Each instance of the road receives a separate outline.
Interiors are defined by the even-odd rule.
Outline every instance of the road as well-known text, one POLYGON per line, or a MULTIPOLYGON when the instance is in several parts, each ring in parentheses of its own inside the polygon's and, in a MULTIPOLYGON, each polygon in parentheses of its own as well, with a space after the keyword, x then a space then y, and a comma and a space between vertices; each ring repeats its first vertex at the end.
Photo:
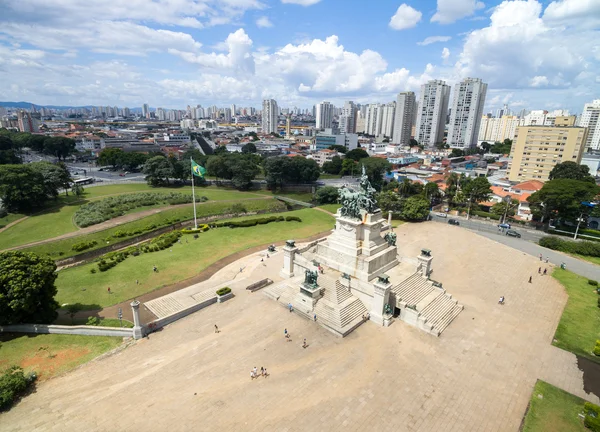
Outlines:
MULTIPOLYGON (((583 260, 578 259, 560 252, 545 248, 538 245, 537 241, 548 234, 534 230, 530 230, 519 227, 515 229, 523 236, 520 238, 508 237, 503 233, 498 231, 497 223, 469 220, 459 217, 449 217, 458 220, 460 224, 456 229, 468 229, 478 234, 508 246, 524 253, 537 257, 542 253, 543 261, 539 264, 543 267, 547 258, 549 263, 559 266, 562 262, 566 264, 568 270, 590 279, 596 280, 600 280, 600 266, 594 264, 583 260)), ((432 221, 443 223, 447 223, 448 218, 443 218, 432 214, 432 221)))

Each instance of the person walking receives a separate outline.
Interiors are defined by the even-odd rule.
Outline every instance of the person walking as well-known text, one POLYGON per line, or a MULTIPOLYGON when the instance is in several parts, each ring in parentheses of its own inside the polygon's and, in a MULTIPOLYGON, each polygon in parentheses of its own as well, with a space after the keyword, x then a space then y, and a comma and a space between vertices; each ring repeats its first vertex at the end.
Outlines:
POLYGON ((261 367, 261 376, 265 377, 264 376, 264 367, 261 367))
POLYGON ((264 369, 264 376, 265 378, 268 377, 268 374, 266 366, 264 369))
POLYGON ((544 256, 540 253, 539 257, 540 263, 542 261, 543 257, 544 256))
POLYGON ((541 267, 539 267, 538 272, 538 274, 541 274, 541 267))
POLYGON ((318 315, 314 314, 313 318, 316 323, 317 320, 317 316, 318 315))
POLYGON ((109 286, 107 289, 109 296, 111 294, 111 290, 109 286))
POLYGON ((547 255, 546 258, 545 262, 548 263, 549 262, 549 258, 547 255))
POLYGON ((289 334, 287 330, 287 329, 288 328, 284 329, 284 336, 288 341, 290 336, 289 334))
POLYGON ((139 281, 140 280, 136 279, 136 285, 139 285, 139 281))
POLYGON ((532 283, 532 277, 531 275, 528 282, 531 283, 532 283))
POLYGON ((543 275, 546 275, 547 273, 547 268, 545 268, 543 272, 543 275))
POLYGON ((288 303, 289 312, 291 313, 293 311, 293 307, 291 303, 288 303))
POLYGON ((306 338, 304 338, 302 347, 305 348, 308 346, 306 340, 306 338))
POLYGON ((217 325, 216 324, 214 325, 215 333, 219 333, 220 331, 217 325))

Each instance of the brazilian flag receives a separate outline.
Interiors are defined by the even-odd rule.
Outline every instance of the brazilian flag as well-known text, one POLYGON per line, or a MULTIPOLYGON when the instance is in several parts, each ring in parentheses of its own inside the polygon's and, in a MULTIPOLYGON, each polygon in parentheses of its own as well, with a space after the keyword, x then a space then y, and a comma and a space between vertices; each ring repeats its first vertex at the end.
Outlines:
POLYGON ((191 167, 193 175, 203 178, 206 172, 206 169, 200 165, 195 162, 196 161, 191 160, 191 167))

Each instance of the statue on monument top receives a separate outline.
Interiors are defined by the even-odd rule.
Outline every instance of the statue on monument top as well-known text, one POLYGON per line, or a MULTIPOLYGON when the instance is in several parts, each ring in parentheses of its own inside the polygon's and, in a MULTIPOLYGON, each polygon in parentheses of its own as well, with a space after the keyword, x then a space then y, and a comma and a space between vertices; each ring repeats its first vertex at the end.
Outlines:
POLYGON ((317 271, 312 271, 307 269, 305 272, 305 277, 304 284, 310 287, 316 288, 318 286, 317 283, 318 274, 317 271))
POLYGON ((344 187, 339 190, 339 201, 342 205, 340 212, 342 216, 358 219, 362 218, 361 209, 369 213, 374 213, 378 208, 376 204, 375 197, 376 190, 371 186, 364 166, 362 168, 362 175, 360 179, 360 188, 358 191, 348 187, 344 187))

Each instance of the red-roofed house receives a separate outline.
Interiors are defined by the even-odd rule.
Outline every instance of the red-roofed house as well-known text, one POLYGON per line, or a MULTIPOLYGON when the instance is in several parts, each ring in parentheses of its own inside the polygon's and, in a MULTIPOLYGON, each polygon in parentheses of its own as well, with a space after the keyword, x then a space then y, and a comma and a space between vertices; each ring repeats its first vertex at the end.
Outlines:
POLYGON ((532 219, 532 215, 527 198, 542 188, 543 182, 535 180, 530 180, 516 185, 509 188, 505 188, 498 186, 491 187, 492 193, 491 201, 486 203, 479 203, 484 206, 501 202, 504 197, 508 196, 519 201, 519 204, 516 213, 515 218, 522 220, 529 221, 532 219))

